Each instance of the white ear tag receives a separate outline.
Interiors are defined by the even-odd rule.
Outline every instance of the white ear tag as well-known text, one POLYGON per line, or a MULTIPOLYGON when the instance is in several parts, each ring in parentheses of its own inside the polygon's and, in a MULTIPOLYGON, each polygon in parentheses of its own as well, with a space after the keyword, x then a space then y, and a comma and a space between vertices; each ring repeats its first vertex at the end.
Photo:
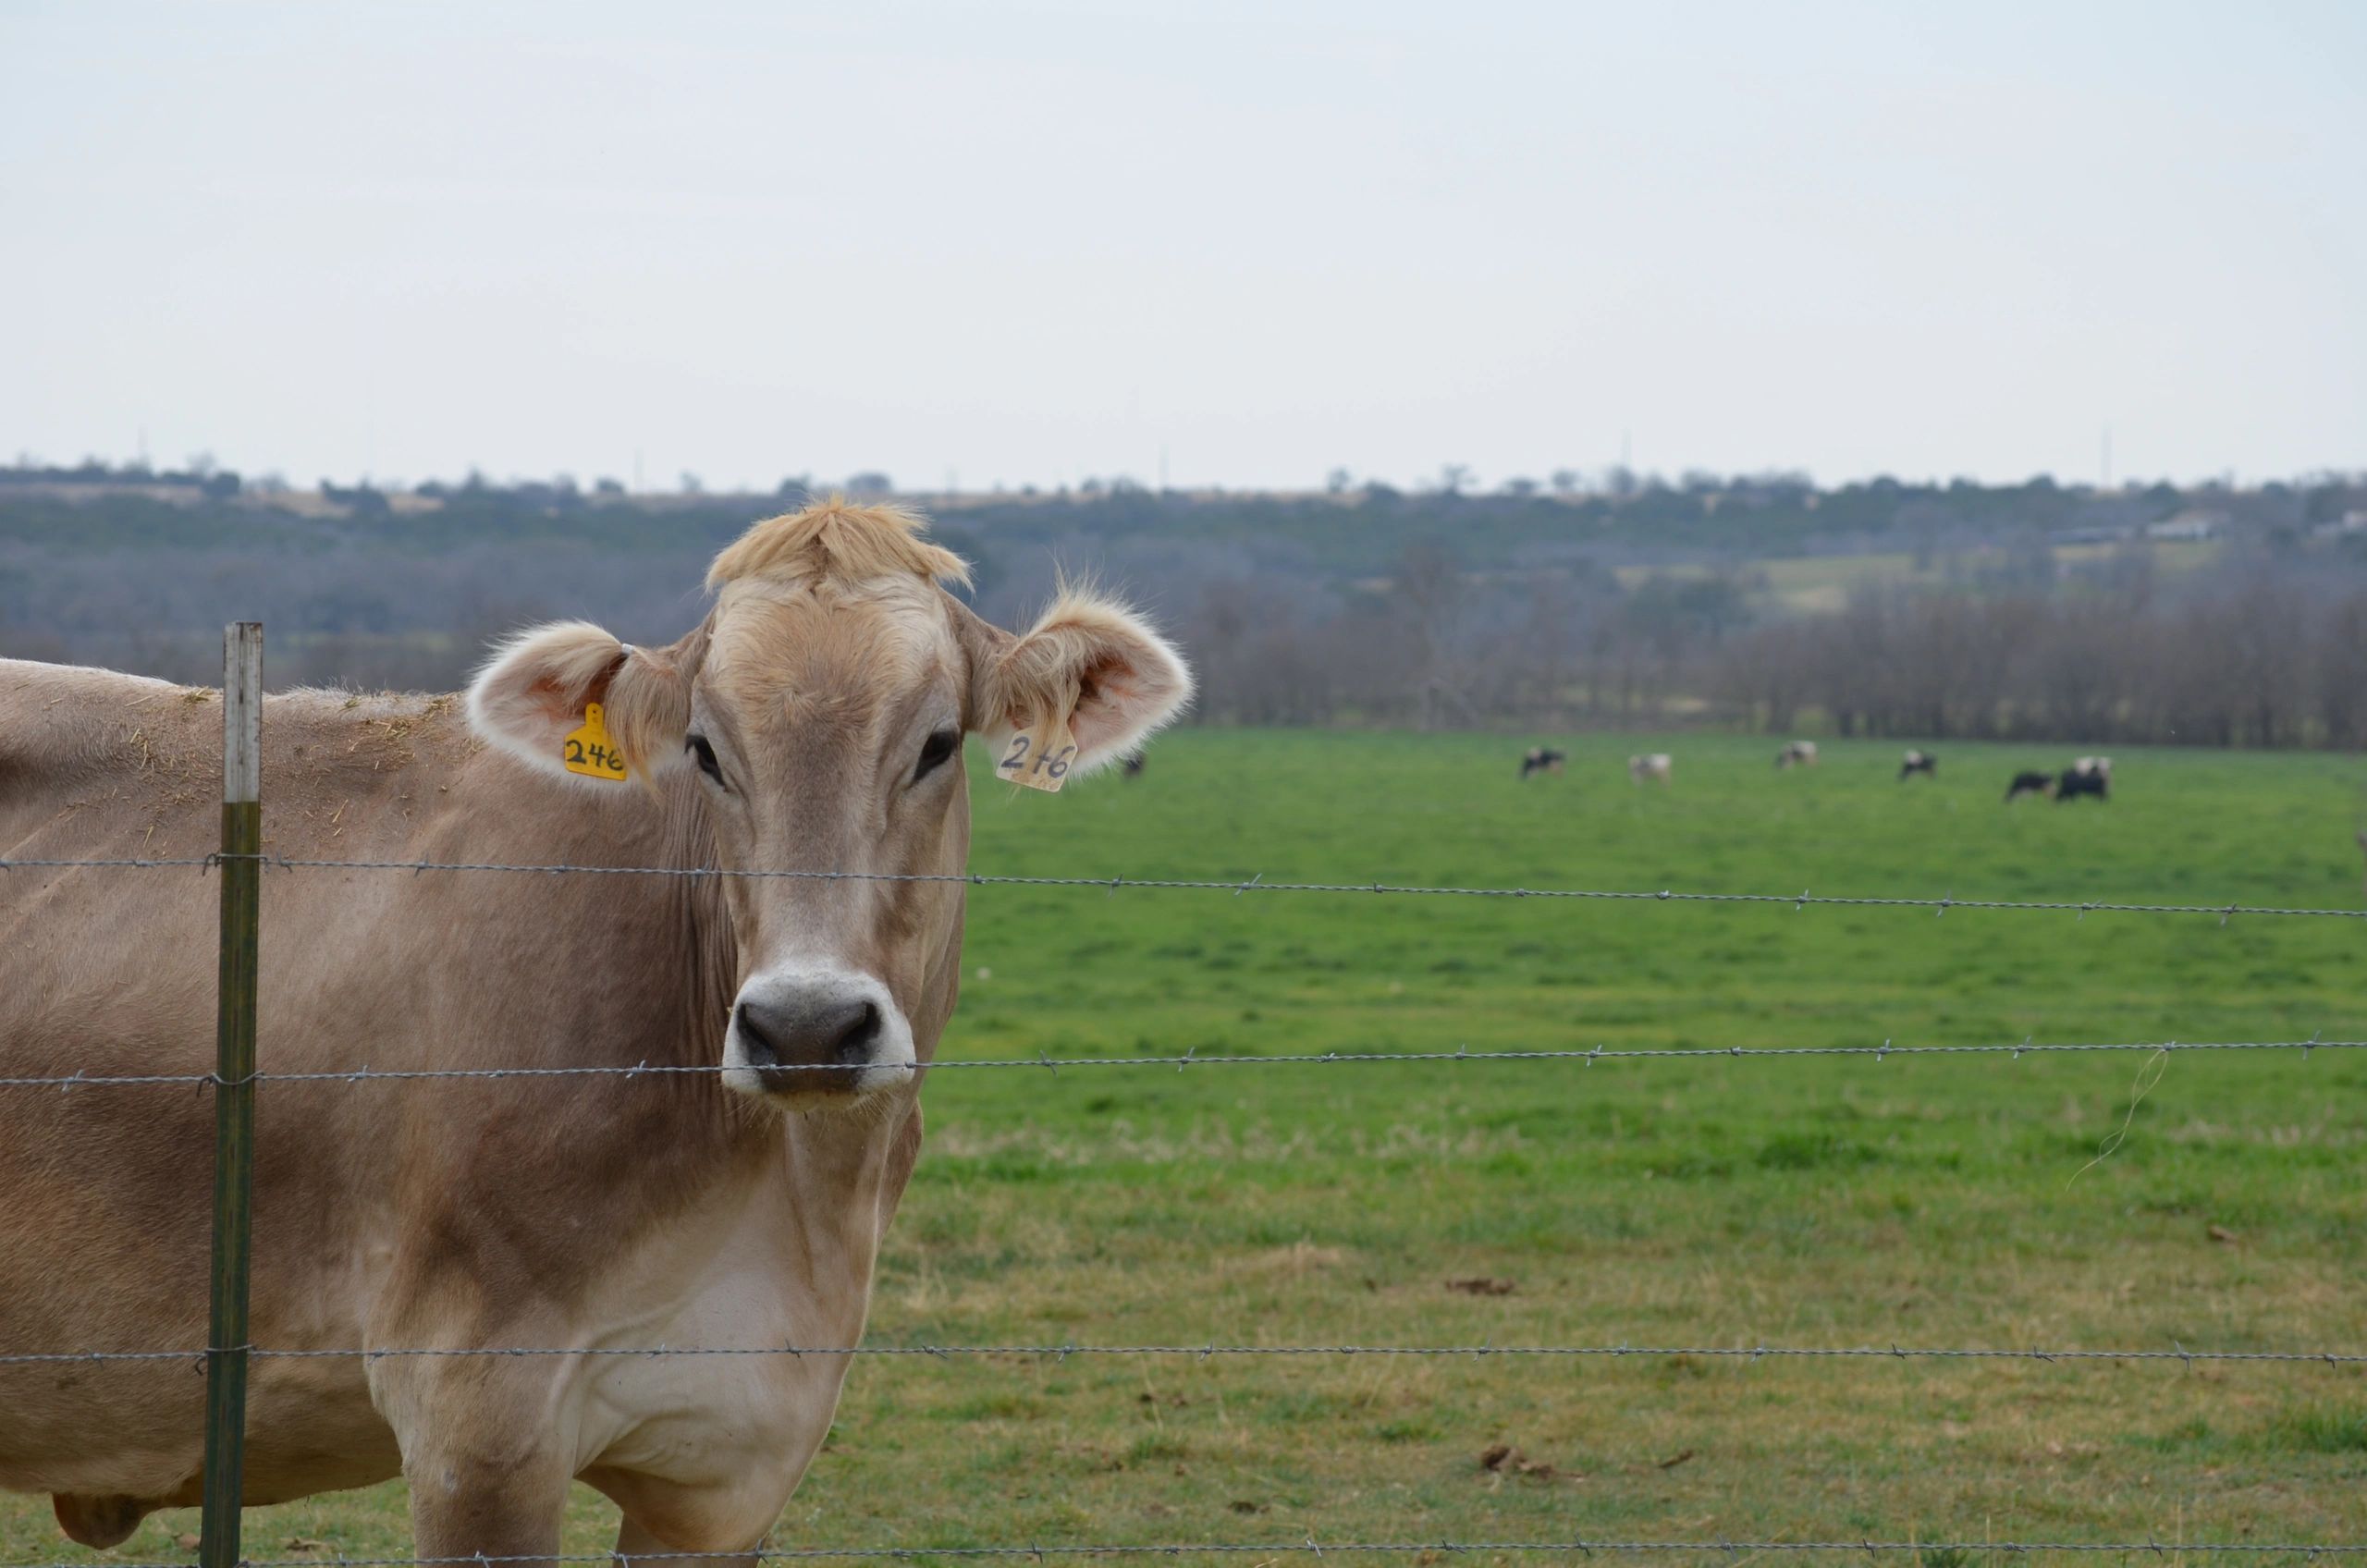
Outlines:
POLYGON ((1079 750, 1071 732, 1069 712, 1063 707, 1012 735, 994 768, 999 776, 1015 784, 1049 792, 1060 790, 1079 750))

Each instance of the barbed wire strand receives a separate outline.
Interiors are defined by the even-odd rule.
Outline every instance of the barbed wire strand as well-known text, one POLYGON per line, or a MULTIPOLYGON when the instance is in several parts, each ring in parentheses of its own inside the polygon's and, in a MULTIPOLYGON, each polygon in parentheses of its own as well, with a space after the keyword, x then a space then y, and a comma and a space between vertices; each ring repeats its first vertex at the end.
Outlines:
MULTIPOLYGON (((1318 1541, 1310 1536, 1294 1542, 1098 1543, 963 1546, 763 1548, 754 1551, 634 1551, 631 1562, 798 1561, 869 1558, 929 1559, 1216 1555, 1453 1554, 1483 1552, 1557 1554, 1763 1553, 2067 1553, 2169 1556, 2175 1553, 2320 1556, 2367 1554, 2367 1543, 2140 1542, 1946 1540, 1516 1540, 1318 1541)), ((244 1562, 240 1568, 317 1568, 333 1562, 340 1568, 461 1568, 516 1563, 615 1564, 616 1554, 605 1553, 380 1558, 327 1555, 244 1562)), ((189 1568, 186 1563, 113 1563, 110 1568, 189 1568)), ((39 1568, 79 1568, 76 1564, 50 1563, 39 1568)))
MULTIPOLYGON (((1485 1359, 1491 1357, 1641 1358, 1685 1357, 1737 1359, 1754 1363, 1765 1359, 2005 1360, 2043 1363, 2240 1363, 2367 1365, 2367 1354, 2321 1351, 2191 1351, 2185 1349, 2030 1349, 1889 1346, 1800 1347, 1797 1346, 1495 1345, 1402 1346, 1392 1345, 1086 1344, 1072 1343, 707 1347, 695 1346, 583 1347, 516 1346, 444 1348, 298 1349, 245 1346, 247 1355, 258 1359, 502 1357, 854 1356, 948 1358, 965 1357, 1066 1360, 1071 1357, 1331 1357, 1386 1356, 1485 1359)), ((194 1360, 211 1353, 196 1349, 177 1351, 0 1353, 0 1366, 194 1360)))
MULTIPOLYGON (((1626 1060, 1724 1060, 1829 1057, 1885 1059, 1946 1056, 2006 1056, 2121 1052, 2176 1054, 2206 1051, 2337 1051, 2367 1049, 2367 1040, 2312 1039, 2280 1041, 2157 1041, 1929 1045, 1675 1047, 1591 1047, 1584 1049, 1306 1053, 1261 1055, 1161 1056, 947 1060, 923 1063, 882 1063, 863 1070, 915 1072, 1018 1069, 1057 1073, 1071 1069, 1134 1068, 1308 1067, 1349 1065, 1560 1063, 1626 1060)), ((292 1072, 260 1071, 236 1083, 364 1083, 603 1077, 634 1079, 741 1072, 720 1063, 667 1064, 642 1062, 633 1065, 332 1070, 292 1072)), ((109 1074, 80 1073, 0 1077, 0 1088, 57 1088, 218 1084, 225 1082, 218 1073, 109 1074)), ((763 1066, 763 1074, 849 1072, 841 1063, 791 1063, 763 1066)))
POLYGON ((973 886, 1060 887, 1245 893, 1303 893, 1749 904, 1932 909, 1943 915, 1951 909, 2010 912, 2218 915, 2223 923, 2236 915, 2367 919, 2367 910, 2208 903, 2172 904, 2103 900, 2025 900, 1917 897, 1711 892, 1677 890, 1441 887, 1369 882, 1268 882, 1261 872, 1245 879, 1104 876, 1044 876, 973 873, 921 873, 460 862, 332 860, 216 852, 194 857, 0 860, 0 873, 21 869, 207 869, 231 858, 253 858, 271 870, 440 872, 966 884, 973 886))

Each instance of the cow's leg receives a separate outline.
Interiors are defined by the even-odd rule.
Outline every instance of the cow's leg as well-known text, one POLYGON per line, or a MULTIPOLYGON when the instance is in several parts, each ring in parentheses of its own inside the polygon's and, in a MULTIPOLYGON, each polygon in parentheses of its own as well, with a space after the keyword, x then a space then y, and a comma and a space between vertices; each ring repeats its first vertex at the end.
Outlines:
MULTIPOLYGON (((641 1560, 653 1565, 680 1557, 680 1550, 646 1529, 628 1513, 620 1524, 615 1551, 616 1557, 628 1565, 641 1560)), ((719 1568, 757 1568, 762 1562, 763 1535, 759 1535, 755 1540, 747 1544, 742 1554, 733 1550, 730 1555, 701 1556, 701 1563, 719 1568)))
POLYGON ((404 1469, 410 1490, 415 1556, 422 1558, 523 1559, 517 1568, 557 1554, 570 1469, 552 1435, 541 1430, 547 1419, 534 1403, 506 1403, 498 1407, 455 1413, 407 1446, 404 1469))

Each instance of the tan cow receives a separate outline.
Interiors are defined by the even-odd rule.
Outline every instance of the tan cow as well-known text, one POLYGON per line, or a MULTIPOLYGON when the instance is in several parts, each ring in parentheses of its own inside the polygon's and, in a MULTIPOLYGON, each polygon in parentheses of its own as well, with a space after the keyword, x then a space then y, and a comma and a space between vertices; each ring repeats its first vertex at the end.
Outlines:
MULTIPOLYGON (((853 1346, 863 1330, 877 1250, 920 1145, 918 1081, 954 1006, 964 904, 962 882, 311 870, 264 873, 259 1053, 264 1072, 582 1066, 719 1068, 668 1076, 259 1084, 252 1343, 278 1350, 853 1346)), ((291 858, 950 874, 964 867, 969 832, 963 734, 1009 732, 1071 703, 1079 770, 1125 758, 1189 697, 1189 676, 1171 648, 1122 607, 1066 594, 1023 637, 987 626, 939 586, 964 570, 896 511, 832 504, 758 524, 715 561, 712 613, 673 646, 634 649, 582 622, 542 627, 505 644, 462 700, 293 692, 265 704, 266 851, 291 858), (570 775, 561 754, 596 701, 631 782, 570 775)), ((620 1553, 751 1550, 773 1524, 830 1425, 844 1355, 257 1358, 250 1395, 246 1499, 264 1504, 407 1475, 420 1556, 534 1557, 555 1551, 568 1482, 579 1476, 621 1505, 620 1553)), ((182 1086, 0 1089, 0 1353, 195 1349, 205 1341, 211 1101, 182 1086)), ((0 1075, 195 1073, 212 1064, 215 884, 196 872, 18 868, 0 873, 0 1075)), ((0 858, 202 855, 216 839, 219 695, 98 671, 0 661, 0 858)), ((125 1539, 145 1513, 200 1496, 202 1378, 174 1361, 0 1366, 0 1487, 50 1492, 67 1535, 99 1548, 125 1539)))

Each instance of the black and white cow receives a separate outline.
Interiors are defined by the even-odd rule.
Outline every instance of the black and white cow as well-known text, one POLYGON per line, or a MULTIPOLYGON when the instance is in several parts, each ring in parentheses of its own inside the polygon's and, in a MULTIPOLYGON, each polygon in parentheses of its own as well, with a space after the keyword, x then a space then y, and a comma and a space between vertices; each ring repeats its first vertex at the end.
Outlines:
POLYGON ((1901 781, 1919 774, 1936 778, 1936 755, 1919 750, 1908 749, 1903 755, 1902 766, 1897 778, 1901 781))
POLYGON ((1520 776, 1524 780, 1533 773, 1543 772, 1559 776, 1563 771, 1567 757, 1563 751, 1542 747, 1532 747, 1525 753, 1522 761, 1520 776))
POLYGON ((2038 771, 2023 770, 2014 776, 2005 798, 2008 804, 2026 793, 2045 796, 2053 794, 2056 781, 2054 776, 2038 771))
POLYGON ((1794 766, 1817 766, 1819 759, 1816 742, 1806 741, 1794 741, 1786 743, 1778 755, 1775 765, 1779 770, 1786 770, 1794 766))
POLYGON ((2100 801, 2108 800, 2111 776, 2110 758, 2085 757, 2077 760, 2072 766, 2063 771, 2056 781, 2054 797, 2058 803, 2091 794, 2100 801))

